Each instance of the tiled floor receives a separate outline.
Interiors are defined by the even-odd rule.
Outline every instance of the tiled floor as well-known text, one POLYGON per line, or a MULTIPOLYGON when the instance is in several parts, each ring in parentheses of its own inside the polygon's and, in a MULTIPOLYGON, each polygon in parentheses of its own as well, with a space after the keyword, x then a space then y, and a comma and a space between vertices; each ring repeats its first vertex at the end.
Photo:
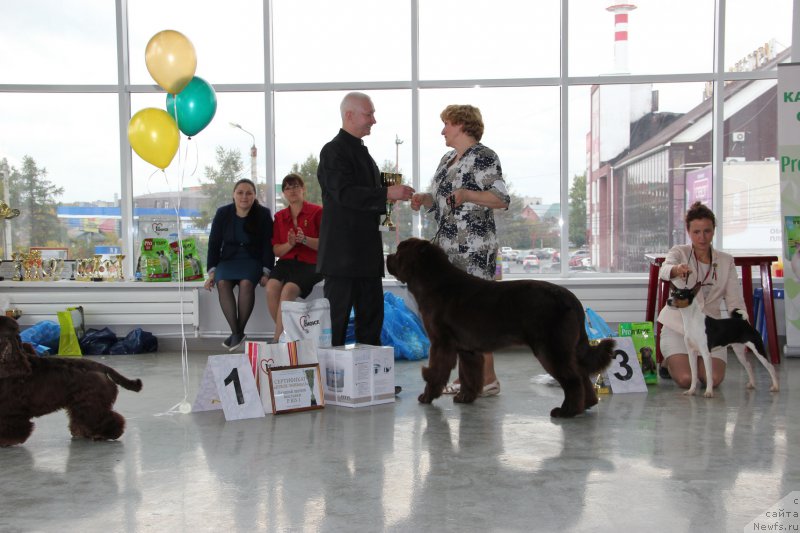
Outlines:
MULTIPOLYGON (((128 418, 127 431, 118 442, 71 441, 63 413, 39 418, 35 432, 24 445, 0 450, 0 531, 590 531, 741 531, 791 492, 800 489, 800 419, 795 384, 800 384, 800 359, 787 359, 779 367, 782 392, 771 395, 763 368, 756 368, 759 390, 745 391, 743 370, 732 356, 727 379, 715 398, 684 397, 670 381, 651 387, 649 394, 608 395, 586 415, 572 420, 551 420, 547 413, 563 399, 560 388, 530 383, 543 370, 530 354, 509 350, 496 356, 502 394, 467 405, 455 405, 448 396, 424 406, 415 400, 422 387, 419 369, 425 362, 398 362, 397 381, 405 389, 395 404, 353 410, 329 406, 322 410, 225 423, 222 411, 190 414, 163 414, 185 396, 180 354, 105 357, 105 361, 130 377, 141 377, 146 385, 140 394, 122 390, 116 407, 128 418)), ((188 399, 193 401, 208 353, 189 354, 188 399)))

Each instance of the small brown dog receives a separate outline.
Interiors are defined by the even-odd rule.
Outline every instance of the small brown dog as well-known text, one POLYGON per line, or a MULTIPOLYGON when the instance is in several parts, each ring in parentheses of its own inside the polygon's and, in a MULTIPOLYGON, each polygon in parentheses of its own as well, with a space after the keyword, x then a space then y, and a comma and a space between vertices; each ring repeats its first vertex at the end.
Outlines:
POLYGON ((61 409, 66 410, 70 420, 69 428, 73 436, 101 440, 117 439, 123 434, 125 419, 111 409, 118 395, 117 383, 128 390, 141 391, 142 380, 130 380, 106 365, 90 360, 37 356, 30 345, 21 342, 18 324, 14 319, 0 315, 0 446, 11 446, 25 442, 33 431, 32 418, 42 416, 61 409))
POLYGON ((607 338, 594 347, 589 344, 584 323, 585 314, 581 303, 569 290, 554 284, 537 280, 521 280, 502 282, 487 281, 471 275, 452 265, 441 248, 427 241, 411 238, 400 243, 395 254, 390 254, 386 261, 388 271, 407 286, 417 302, 425 328, 431 341, 429 364, 422 372, 426 385, 425 390, 418 398, 421 403, 430 403, 441 394, 458 357, 461 388, 454 398, 456 402, 469 403, 475 400, 483 384, 483 353, 516 345, 529 346, 546 371, 560 383, 565 395, 562 405, 551 410, 551 417, 574 417, 598 402, 590 375, 598 373, 611 363, 614 341, 607 338))

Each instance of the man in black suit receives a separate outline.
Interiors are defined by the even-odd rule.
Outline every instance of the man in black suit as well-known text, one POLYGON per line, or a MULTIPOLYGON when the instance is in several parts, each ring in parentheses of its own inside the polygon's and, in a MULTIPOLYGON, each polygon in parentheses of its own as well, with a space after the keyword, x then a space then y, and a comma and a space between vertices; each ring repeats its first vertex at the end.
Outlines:
POLYGON ((337 136, 321 149, 318 170, 318 179, 322 190, 323 210, 316 270, 324 275, 324 294, 331 306, 332 346, 339 346, 345 343, 347 325, 351 308, 355 308, 355 333, 357 342, 379 346, 383 317, 383 300, 382 279, 384 272, 382 238, 379 230, 380 216, 385 213, 387 201, 409 200, 415 189, 405 185, 382 186, 378 167, 361 139, 370 133, 372 125, 376 123, 374 105, 367 94, 352 92, 346 95, 341 104, 342 126, 337 136))

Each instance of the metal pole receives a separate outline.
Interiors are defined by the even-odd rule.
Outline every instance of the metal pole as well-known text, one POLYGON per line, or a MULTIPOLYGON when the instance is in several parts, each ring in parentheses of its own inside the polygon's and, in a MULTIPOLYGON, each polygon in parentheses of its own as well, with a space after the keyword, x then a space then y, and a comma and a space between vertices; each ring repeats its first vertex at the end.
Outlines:
POLYGON ((396 133, 395 145, 396 143, 396 163, 395 172, 399 174, 399 147, 404 141, 399 139, 399 137, 396 133))
MULTIPOLYGON (((0 165, 0 171, 3 175, 4 194, 3 195, 6 205, 10 206, 10 198, 9 183, 10 171, 7 162, 4 160, 0 165)), ((11 259, 12 253, 11 232, 11 228, 8 220, 4 220, 4 237, 5 259, 11 259)))
POLYGON ((254 143, 251 147, 251 180, 255 183, 257 183, 257 148, 254 143))
POLYGON ((251 157, 251 169, 250 167, 251 180, 256 186, 258 182, 257 177, 257 149, 254 135, 250 132, 237 123, 229 122, 230 126, 239 129, 244 132, 251 136, 252 144, 250 153, 251 157))

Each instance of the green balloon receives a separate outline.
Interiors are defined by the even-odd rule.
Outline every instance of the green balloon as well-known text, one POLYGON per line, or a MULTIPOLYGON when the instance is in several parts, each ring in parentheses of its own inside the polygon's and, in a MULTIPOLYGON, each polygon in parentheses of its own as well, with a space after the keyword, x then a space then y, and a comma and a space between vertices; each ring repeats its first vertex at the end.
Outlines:
POLYGON ((181 132, 190 137, 202 131, 211 121, 216 113, 217 103, 215 91, 211 85, 200 77, 194 76, 187 86, 177 95, 167 94, 166 107, 168 112, 175 120, 181 132))

